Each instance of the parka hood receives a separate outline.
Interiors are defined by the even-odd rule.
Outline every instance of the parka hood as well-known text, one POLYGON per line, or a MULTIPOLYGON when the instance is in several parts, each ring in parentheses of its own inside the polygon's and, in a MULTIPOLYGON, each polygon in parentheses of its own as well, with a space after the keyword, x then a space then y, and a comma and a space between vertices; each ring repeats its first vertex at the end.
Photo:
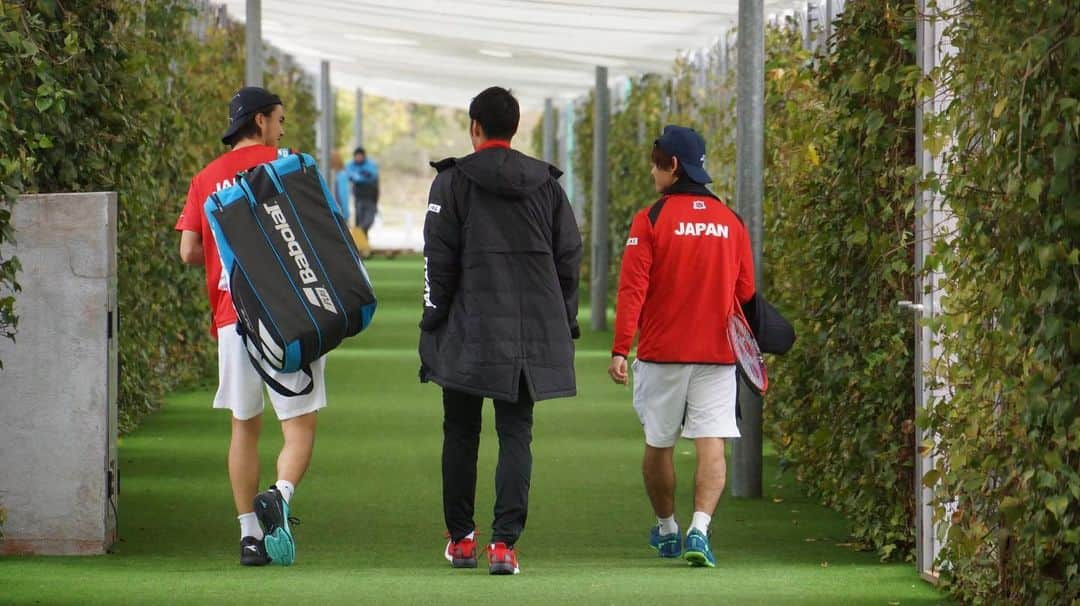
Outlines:
POLYGON ((525 198, 543 185, 550 179, 559 177, 562 173, 558 168, 512 149, 497 147, 482 150, 459 159, 455 164, 467 178, 483 189, 505 197, 517 199, 525 198))

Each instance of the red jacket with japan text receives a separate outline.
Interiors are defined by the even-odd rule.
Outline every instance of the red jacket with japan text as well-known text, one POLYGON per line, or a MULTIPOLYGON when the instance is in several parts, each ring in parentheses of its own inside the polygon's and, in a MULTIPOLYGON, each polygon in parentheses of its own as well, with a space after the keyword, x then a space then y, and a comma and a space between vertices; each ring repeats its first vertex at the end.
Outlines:
POLYGON ((677 182, 652 206, 637 213, 633 220, 622 260, 617 301, 613 355, 627 356, 638 333, 637 359, 644 361, 663 363, 734 364, 735 357, 726 335, 726 324, 737 303, 745 303, 755 293, 753 260, 748 232, 738 215, 701 184, 677 182))

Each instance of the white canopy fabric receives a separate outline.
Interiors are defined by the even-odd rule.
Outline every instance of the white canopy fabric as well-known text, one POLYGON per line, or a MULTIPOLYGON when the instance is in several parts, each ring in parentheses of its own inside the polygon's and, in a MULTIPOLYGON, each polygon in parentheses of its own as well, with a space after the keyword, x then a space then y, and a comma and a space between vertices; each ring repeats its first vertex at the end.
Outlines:
MULTIPOLYGON (((376 95, 431 104, 463 107, 481 89, 495 84, 513 89, 523 104, 534 107, 548 97, 566 99, 578 96, 595 86, 595 65, 607 65, 611 79, 652 71, 667 72, 678 52, 709 47, 723 33, 737 25, 738 0, 684 0, 677 2, 634 0, 417 0, 262 0, 262 38, 295 58, 300 65, 318 75, 320 60, 330 61, 332 86, 339 88, 361 89, 376 95)), ((766 16, 805 8, 805 1, 764 0, 766 16)), ((246 0, 223 0, 230 14, 241 20, 246 19, 246 0)))

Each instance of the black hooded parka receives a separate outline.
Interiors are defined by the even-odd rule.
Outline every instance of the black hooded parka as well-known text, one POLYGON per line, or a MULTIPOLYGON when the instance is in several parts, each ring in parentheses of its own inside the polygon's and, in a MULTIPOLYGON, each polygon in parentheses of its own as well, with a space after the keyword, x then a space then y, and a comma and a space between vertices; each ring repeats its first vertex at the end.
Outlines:
POLYGON ((431 164, 439 171, 431 187, 424 229, 425 287, 419 352, 421 361, 420 379, 454 390, 490 398, 515 402, 524 387, 534 401, 576 395, 573 339, 577 338, 578 285, 582 248, 580 233, 566 194, 556 180, 562 173, 555 167, 505 147, 490 147, 459 159, 452 158, 431 164))

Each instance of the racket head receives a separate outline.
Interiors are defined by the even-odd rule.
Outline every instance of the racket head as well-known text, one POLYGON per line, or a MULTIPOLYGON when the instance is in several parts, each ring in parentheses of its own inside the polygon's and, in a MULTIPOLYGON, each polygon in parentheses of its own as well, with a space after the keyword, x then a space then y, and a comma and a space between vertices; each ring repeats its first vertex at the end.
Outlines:
POLYGON ((768 386, 767 370, 755 337, 744 318, 737 313, 731 315, 728 320, 727 333, 728 339, 736 358, 736 365, 747 380, 747 384, 760 395, 764 394, 767 390, 768 386))

